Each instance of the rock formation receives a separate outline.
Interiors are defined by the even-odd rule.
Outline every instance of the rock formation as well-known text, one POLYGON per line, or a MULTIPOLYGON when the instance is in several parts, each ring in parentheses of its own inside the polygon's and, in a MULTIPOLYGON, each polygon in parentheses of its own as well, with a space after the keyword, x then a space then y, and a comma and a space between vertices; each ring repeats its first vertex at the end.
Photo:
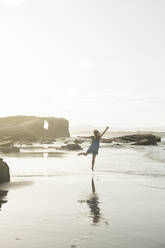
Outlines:
POLYGON ((84 141, 85 140, 79 139, 75 139, 74 142, 76 144, 82 144, 84 141))
POLYGON ((82 150, 82 148, 79 144, 71 143, 64 146, 60 146, 62 147, 59 149, 70 150, 82 150))
POLYGON ((20 151, 21 150, 17 147, 12 146, 8 147, 0 147, 0 152, 5 153, 19 153, 20 151))
POLYGON ((11 181, 10 180, 10 174, 9 167, 6 162, 5 163, 1 157, 0 159, 0 183, 3 183, 11 181))
POLYGON ((20 149, 19 148, 14 146, 14 141, 10 139, 12 138, 10 137, 6 137, 1 139, 0 140, 0 152, 3 153, 16 153, 20 152, 20 149))
POLYGON ((0 190, 0 209, 1 211, 2 204, 6 203, 8 201, 5 199, 8 193, 8 191, 4 190, 0 190))
POLYGON ((0 118, 0 139, 10 136, 14 141, 28 141, 45 140, 58 138, 63 137, 68 137, 70 136, 69 131, 69 122, 65 119, 62 118, 46 117, 24 116, 11 116, 13 117, 8 117, 0 118), (48 125, 45 129, 44 127, 44 122, 46 121, 48 125))
POLYGON ((134 135, 129 135, 118 137, 113 138, 109 139, 101 139, 101 142, 104 143, 112 143, 110 142, 115 141, 121 143, 130 143, 134 145, 156 145, 158 141, 159 143, 161 140, 161 138, 157 136, 150 134, 132 134, 134 135))

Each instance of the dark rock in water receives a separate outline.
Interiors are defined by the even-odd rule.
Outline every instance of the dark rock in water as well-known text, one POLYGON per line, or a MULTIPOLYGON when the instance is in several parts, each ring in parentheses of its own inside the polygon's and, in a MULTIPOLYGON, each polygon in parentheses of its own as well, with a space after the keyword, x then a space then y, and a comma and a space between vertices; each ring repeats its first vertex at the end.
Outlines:
POLYGON ((114 141, 121 143, 129 143, 136 142, 132 144, 135 145, 156 145, 158 141, 159 143, 161 140, 161 138, 157 136, 150 134, 132 134, 134 135, 129 135, 107 139, 107 142, 106 143, 114 141))
POLYGON ((144 138, 146 139, 142 139, 132 144, 135 145, 157 145, 157 143, 155 139, 150 139, 144 138))
POLYGON ((20 152, 20 149, 17 147, 2 147, 4 148, 0 148, 0 151, 3 153, 16 153, 20 152))
POLYGON ((82 144, 84 141, 85 140, 79 139, 75 139, 74 142, 76 144, 82 144))
POLYGON ((123 145, 116 143, 118 144, 113 144, 112 147, 117 148, 123 147, 121 146, 123 145))
POLYGON ((55 144, 53 143, 57 140, 53 139, 49 138, 51 139, 44 140, 40 140, 39 143, 42 144, 55 144))
POLYGON ((7 197, 8 191, 2 190, 0 190, 0 209, 1 211, 2 204, 6 203, 8 201, 6 200, 5 199, 6 195, 7 197))
POLYGON ((72 150, 82 150, 82 147, 78 144, 68 144, 64 146, 61 146, 61 149, 72 150))
POLYGON ((68 120, 62 118, 46 117, 24 116, 12 116, 14 117, 10 117, 0 118, 0 138, 6 138, 4 137, 9 136, 15 141, 27 141, 29 142, 39 140, 46 140, 50 138, 53 139, 63 137, 68 137, 70 136, 69 131, 69 124, 68 120), (48 124, 46 128, 44 128, 44 126, 45 120, 48 124))
POLYGON ((69 142, 67 139, 65 142, 64 140, 64 144, 68 144, 69 142))
POLYGON ((109 139, 101 138, 100 142, 103 143, 112 143, 112 139, 109 139))
POLYGON ((19 148, 18 148, 14 146, 14 141, 10 138, 12 137, 6 137, 0 140, 0 152, 5 153, 16 153, 20 151, 19 148))
POLYGON ((9 167, 6 162, 5 163, 1 157, 0 159, 0 183, 3 183, 11 181, 10 180, 10 174, 9 167))

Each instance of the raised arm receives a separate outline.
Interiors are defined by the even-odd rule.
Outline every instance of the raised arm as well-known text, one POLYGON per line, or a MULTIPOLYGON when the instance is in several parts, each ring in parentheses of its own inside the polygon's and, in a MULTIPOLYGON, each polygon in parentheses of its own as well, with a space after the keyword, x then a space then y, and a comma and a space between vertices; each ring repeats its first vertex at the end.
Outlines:
POLYGON ((100 137, 102 137, 109 128, 108 125, 102 133, 101 133, 100 137))

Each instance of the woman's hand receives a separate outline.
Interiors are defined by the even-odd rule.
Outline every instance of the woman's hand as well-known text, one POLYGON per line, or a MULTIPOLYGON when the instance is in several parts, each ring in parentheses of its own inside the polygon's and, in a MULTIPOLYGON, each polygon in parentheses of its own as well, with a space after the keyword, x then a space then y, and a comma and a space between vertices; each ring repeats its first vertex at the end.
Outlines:
POLYGON ((99 136, 102 137, 109 128, 108 126, 107 126, 103 133, 99 136))

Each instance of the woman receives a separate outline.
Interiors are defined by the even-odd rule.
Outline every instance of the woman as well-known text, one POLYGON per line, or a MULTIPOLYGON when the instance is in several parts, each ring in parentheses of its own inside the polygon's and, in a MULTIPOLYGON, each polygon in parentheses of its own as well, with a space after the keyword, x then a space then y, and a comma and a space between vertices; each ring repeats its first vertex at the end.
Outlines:
POLYGON ((110 127, 106 127, 106 128, 103 133, 99 134, 101 133, 97 130, 94 130, 94 136, 84 137, 85 136, 80 136, 78 137, 85 138, 91 138, 92 140, 92 142, 88 149, 85 153, 83 152, 82 152, 77 155, 82 155, 87 156, 88 154, 92 154, 92 172, 94 169, 96 155, 98 155, 99 145, 101 137, 103 136, 108 129, 110 127))

